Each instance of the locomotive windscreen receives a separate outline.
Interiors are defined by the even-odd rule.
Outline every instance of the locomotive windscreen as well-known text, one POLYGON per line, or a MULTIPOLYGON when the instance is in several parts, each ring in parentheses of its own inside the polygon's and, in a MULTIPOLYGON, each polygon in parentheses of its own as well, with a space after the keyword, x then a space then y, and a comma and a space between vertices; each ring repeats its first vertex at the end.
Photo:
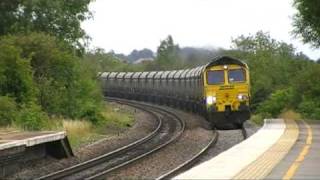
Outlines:
POLYGON ((207 76, 207 80, 209 85, 218 84, 223 84, 224 82, 224 70, 216 70, 214 71, 208 71, 207 76))
POLYGON ((228 76, 229 82, 244 82, 245 80, 245 71, 242 69, 232 69, 234 70, 229 70, 228 72, 228 76))

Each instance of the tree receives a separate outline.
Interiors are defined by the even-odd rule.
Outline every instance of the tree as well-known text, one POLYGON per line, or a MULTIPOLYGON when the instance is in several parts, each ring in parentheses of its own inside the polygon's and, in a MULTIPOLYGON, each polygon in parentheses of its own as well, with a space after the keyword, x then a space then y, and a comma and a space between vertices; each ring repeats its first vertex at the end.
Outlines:
POLYGON ((7 42, 0 41, 0 96, 8 96, 14 99, 18 103, 27 103, 35 98, 35 90, 34 85, 32 81, 32 69, 30 59, 20 57, 21 49, 18 48, 6 43, 7 42))
POLYGON ((22 33, 35 31, 38 32, 44 32, 64 40, 77 47, 81 47, 79 39, 85 39, 86 35, 83 29, 81 29, 80 23, 85 20, 91 17, 88 7, 91 0, 52 0, 54 1, 46 0, 1 0, 0 5, 0 35, 3 35, 15 33, 22 33))
POLYGON ((29 118, 30 122, 34 122, 38 119, 32 119, 33 113, 37 113, 40 118, 42 109, 50 115, 60 115, 70 118, 81 118, 88 119, 94 122, 98 121, 100 116, 100 112, 102 105, 102 96, 96 77, 96 72, 92 72, 83 64, 81 59, 73 54, 71 49, 69 49, 67 44, 52 36, 42 33, 32 33, 27 35, 3 36, 0 41, 0 96, 7 96, 15 98, 18 102, 22 101, 24 109, 30 109, 33 110, 29 115, 27 110, 22 115, 29 118), (29 101, 24 100, 27 96, 29 101))
POLYGON ((162 69, 171 69, 177 67, 177 64, 179 64, 179 55, 178 57, 179 46, 174 44, 173 38, 170 34, 165 40, 161 41, 160 45, 157 50, 157 55, 156 62, 159 67, 157 68, 162 69))
POLYGON ((305 43, 310 43, 315 47, 320 47, 320 1, 314 0, 295 0, 293 5, 297 8, 298 12, 294 17, 294 26, 295 28, 293 32, 297 35, 300 35, 305 43))
POLYGON ((233 40, 232 51, 226 53, 244 60, 248 63, 250 70, 252 90, 252 105, 253 109, 257 108, 261 102, 265 101, 271 94, 277 90, 285 88, 290 86, 291 80, 298 75, 297 71, 301 71, 304 67, 303 64, 305 61, 298 61, 298 59, 301 60, 301 54, 296 54, 295 49, 292 45, 284 42, 280 42, 272 38, 268 35, 270 34, 260 31, 253 35, 246 36, 242 35, 237 38, 233 40))

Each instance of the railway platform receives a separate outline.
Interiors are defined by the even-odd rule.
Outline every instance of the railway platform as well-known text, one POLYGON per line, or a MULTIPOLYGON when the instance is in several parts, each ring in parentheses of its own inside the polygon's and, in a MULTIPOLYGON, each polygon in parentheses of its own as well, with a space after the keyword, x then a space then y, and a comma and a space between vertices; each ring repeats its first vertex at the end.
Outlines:
POLYGON ((50 131, 38 132, 22 132, 14 130, 0 129, 0 178, 12 173, 19 168, 30 161, 42 158, 46 156, 51 156, 59 159, 61 158, 73 156, 72 150, 70 146, 65 132, 54 132, 50 131))
POLYGON ((320 175, 320 122, 314 121, 298 121, 278 119, 268 119, 260 130, 244 141, 238 144, 208 161, 204 162, 177 176, 173 179, 319 179, 320 175))

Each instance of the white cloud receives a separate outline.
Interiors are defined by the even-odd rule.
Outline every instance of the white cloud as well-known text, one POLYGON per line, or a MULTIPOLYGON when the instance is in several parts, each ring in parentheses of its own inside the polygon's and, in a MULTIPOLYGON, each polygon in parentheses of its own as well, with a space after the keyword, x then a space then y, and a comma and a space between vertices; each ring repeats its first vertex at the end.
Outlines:
POLYGON ((97 46, 108 50, 112 49, 118 52, 128 53, 134 49, 150 48, 155 50, 159 44, 161 39, 163 39, 169 34, 173 35, 174 40, 182 46, 209 46, 229 48, 231 44, 231 37, 236 37, 242 34, 246 35, 255 33, 260 30, 270 32, 271 36, 277 39, 290 43, 314 59, 320 58, 320 52, 313 50, 308 46, 302 44, 299 40, 293 39, 289 32, 292 30, 291 19, 295 11, 292 7, 292 0, 196 0, 97 0, 90 5, 90 9, 94 11, 94 19, 87 21, 82 24, 84 28, 92 38, 92 46, 97 46))

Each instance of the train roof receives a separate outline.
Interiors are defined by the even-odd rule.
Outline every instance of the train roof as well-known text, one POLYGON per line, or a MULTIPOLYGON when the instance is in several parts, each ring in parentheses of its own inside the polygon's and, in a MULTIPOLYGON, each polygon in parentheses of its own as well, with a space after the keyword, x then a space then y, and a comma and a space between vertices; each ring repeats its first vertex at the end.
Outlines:
POLYGON ((110 73, 111 72, 103 72, 102 74, 100 71, 98 75, 102 78, 107 78, 110 73))
POLYGON ((134 72, 133 76, 132 74, 132 79, 138 79, 139 77, 143 72, 134 72))
POLYGON ((165 71, 156 71, 158 72, 154 75, 154 79, 160 79, 162 75, 164 72, 165 71))
POLYGON ((127 72, 124 76, 125 79, 131 79, 131 78, 134 74, 134 72, 127 72))
POLYGON ((183 70, 179 70, 174 74, 173 78, 175 79, 179 79, 181 75, 185 70, 181 69, 183 70))
POLYGON ((171 71, 164 71, 161 76, 161 79, 167 79, 167 78, 171 71))
POLYGON ((170 79, 173 79, 174 75, 178 72, 177 70, 173 70, 172 72, 171 70, 167 77, 170 79))
POLYGON ((185 70, 180 74, 180 78, 186 78, 187 74, 191 69, 187 69, 185 70))
POLYGON ((185 69, 169 71, 162 71, 140 72, 134 72, 136 73, 130 72, 127 73, 123 72, 112 72, 108 73, 108 72, 99 73, 100 77, 103 78, 136 78, 143 79, 148 78, 163 79, 167 79, 175 78, 173 79, 186 78, 195 78, 200 77, 203 72, 209 67, 215 66, 218 65, 226 65, 235 64, 243 67, 248 68, 247 64, 244 62, 238 59, 232 57, 226 56, 218 56, 214 58, 213 59, 213 60, 205 65, 200 66, 190 69, 185 69))
POLYGON ((211 62, 206 65, 206 68, 209 67, 217 65, 224 65, 235 64, 240 66, 247 67, 247 64, 242 61, 238 59, 227 56, 219 56, 215 58, 211 62))
POLYGON ((126 75, 126 72, 119 72, 116 76, 117 79, 121 79, 125 77, 124 76, 126 75))
POLYGON ((110 74, 108 76, 109 80, 111 78, 116 78, 116 77, 119 72, 110 72, 110 74))
POLYGON ((145 71, 144 73, 143 71, 139 77, 139 79, 143 79, 147 78, 147 76, 150 72, 145 71))
POLYGON ((148 73, 146 77, 149 79, 149 78, 152 79, 153 79, 155 75, 158 71, 152 71, 148 73))

